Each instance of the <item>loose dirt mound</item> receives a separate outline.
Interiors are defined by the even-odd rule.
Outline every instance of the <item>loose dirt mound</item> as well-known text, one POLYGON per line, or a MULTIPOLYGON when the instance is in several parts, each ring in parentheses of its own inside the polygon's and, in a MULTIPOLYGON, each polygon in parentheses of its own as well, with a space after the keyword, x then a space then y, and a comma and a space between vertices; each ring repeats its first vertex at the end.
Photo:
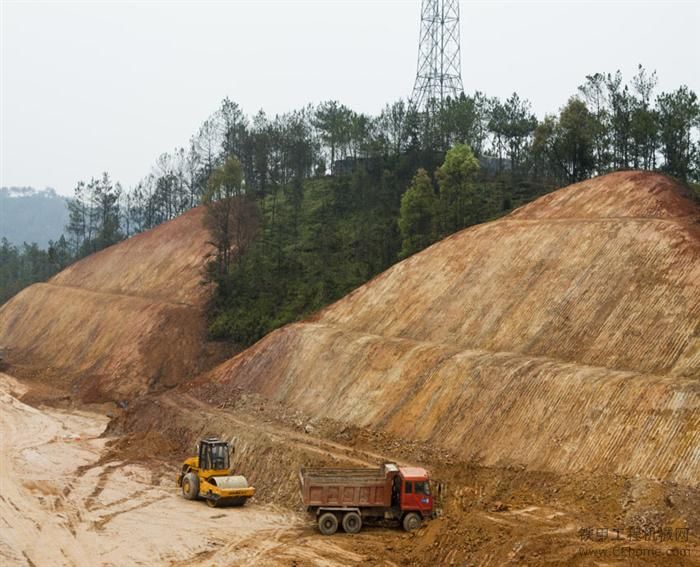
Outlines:
POLYGON ((328 417, 444 446, 466 459, 497 466, 521 465, 558 472, 596 470, 697 484, 700 480, 700 392, 700 233, 695 222, 700 212, 671 180, 656 174, 629 172, 602 177, 549 195, 498 221, 467 229, 400 263, 307 322, 283 328, 198 381, 209 392, 218 383, 218 400, 233 398, 237 388, 256 392, 317 417, 328 417))
POLYGON ((23 291, 0 308, 0 343, 8 349, 8 357, 16 373, 52 380, 56 376, 73 385, 76 396, 88 401, 129 399, 155 388, 173 386, 207 368, 209 347, 205 343, 205 323, 201 308, 209 293, 201 283, 201 269, 210 250, 207 232, 202 225, 203 209, 194 209, 176 219, 77 262, 45 284, 37 284, 23 291))

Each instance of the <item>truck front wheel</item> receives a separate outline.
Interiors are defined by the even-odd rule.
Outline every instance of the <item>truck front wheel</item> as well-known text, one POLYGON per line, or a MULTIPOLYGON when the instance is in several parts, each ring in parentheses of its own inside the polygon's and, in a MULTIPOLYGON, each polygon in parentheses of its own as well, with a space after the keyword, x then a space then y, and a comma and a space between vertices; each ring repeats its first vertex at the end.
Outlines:
POLYGON ((404 517, 402 522, 404 530, 408 532, 414 531, 420 528, 422 523, 422 519, 420 515, 414 512, 410 512, 404 517))
POLYGON ((321 515, 318 521, 319 531, 324 535, 332 535, 337 531, 338 527, 338 521, 337 517, 332 513, 328 512, 321 515))
POLYGON ((362 521, 361 517, 358 513, 354 512, 348 512, 343 516, 342 525, 345 532, 350 534, 354 534, 358 533, 361 529, 362 525, 362 521))

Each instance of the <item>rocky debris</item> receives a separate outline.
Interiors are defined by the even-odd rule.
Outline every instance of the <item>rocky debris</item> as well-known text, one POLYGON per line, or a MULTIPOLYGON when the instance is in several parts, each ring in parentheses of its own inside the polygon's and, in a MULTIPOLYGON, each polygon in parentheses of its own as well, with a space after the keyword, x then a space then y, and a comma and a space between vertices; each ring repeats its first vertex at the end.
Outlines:
POLYGON ((493 512, 504 512, 509 510, 509 506, 500 501, 495 501, 492 505, 490 509, 493 512))

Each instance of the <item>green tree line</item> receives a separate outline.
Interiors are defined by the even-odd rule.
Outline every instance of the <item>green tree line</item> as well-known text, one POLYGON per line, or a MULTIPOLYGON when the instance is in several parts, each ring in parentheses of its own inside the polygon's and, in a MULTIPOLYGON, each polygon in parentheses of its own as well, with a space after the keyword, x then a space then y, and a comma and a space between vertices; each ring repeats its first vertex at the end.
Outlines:
POLYGON ((404 99, 386 105, 376 117, 356 112, 335 100, 270 117, 262 110, 250 118, 228 97, 191 138, 186 146, 159 155, 150 173, 127 191, 106 176, 76 185, 68 234, 77 257, 167 221, 204 201, 210 175, 232 155, 239 160, 245 194, 254 195, 263 206, 275 206, 280 188, 295 184, 297 193, 303 181, 321 176, 347 174, 371 161, 386 163, 392 160, 433 171, 447 150, 459 143, 468 145, 489 173, 506 173, 509 183, 532 181, 558 186, 619 169, 659 170, 686 182, 700 182, 700 104, 695 93, 684 85, 671 92, 656 93, 657 76, 640 67, 629 83, 624 82, 621 73, 589 75, 559 111, 537 120, 528 101, 514 93, 503 101, 479 92, 446 101, 433 116, 416 111, 404 99))
POLYGON ((12 244, 5 238, 0 239, 0 305, 27 286, 39 281, 44 281, 67 266, 72 260, 69 244, 62 235, 57 242, 50 241, 48 249, 43 251, 35 243, 29 244, 25 243, 21 246, 16 246, 12 244))
POLYGON ((590 75, 558 111, 537 120, 530 103, 516 93, 502 100, 477 92, 447 101, 433 114, 419 113, 403 99, 387 105, 375 116, 356 112, 334 100, 271 116, 262 111, 250 116, 228 98, 202 125, 185 146, 158 156, 150 173, 134 186, 125 189, 106 174, 76 184, 66 236, 42 256, 27 245, 6 254, 24 258, 25 267, 6 270, 3 262, 2 296, 4 300, 27 284, 47 278, 68 263, 177 216, 193 206, 208 205, 207 222, 218 251, 206 272, 217 288, 210 310, 212 337, 248 344, 278 326, 304 316, 337 299, 402 258, 463 227, 491 219, 556 188, 594 175, 631 168, 663 171, 691 185, 700 181, 700 109, 696 94, 684 86, 667 93, 656 93, 657 76, 641 68, 628 84, 619 73, 590 75))

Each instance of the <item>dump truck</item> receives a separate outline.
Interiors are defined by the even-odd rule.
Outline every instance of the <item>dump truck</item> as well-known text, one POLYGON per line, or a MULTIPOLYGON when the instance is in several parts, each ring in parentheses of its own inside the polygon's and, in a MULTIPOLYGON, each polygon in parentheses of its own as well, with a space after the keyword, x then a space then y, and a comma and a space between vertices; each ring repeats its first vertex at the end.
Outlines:
POLYGON ((417 467, 403 467, 393 463, 384 463, 379 469, 357 468, 302 468, 299 473, 300 488, 302 500, 308 511, 315 516, 320 532, 325 535, 333 535, 340 525, 347 534, 360 532, 364 519, 377 519, 398 520, 406 531, 413 531, 420 527, 424 519, 433 517, 433 498, 431 494, 429 474, 425 469, 417 467))
POLYGON ((207 438, 200 441, 197 445, 197 456, 191 457, 185 460, 176 483, 181 488, 184 498, 191 500, 204 499, 210 507, 229 505, 234 506, 242 506, 251 497, 255 494, 255 488, 248 486, 246 477, 239 475, 234 475, 230 467, 230 456, 232 451, 228 443, 217 438, 207 438))

